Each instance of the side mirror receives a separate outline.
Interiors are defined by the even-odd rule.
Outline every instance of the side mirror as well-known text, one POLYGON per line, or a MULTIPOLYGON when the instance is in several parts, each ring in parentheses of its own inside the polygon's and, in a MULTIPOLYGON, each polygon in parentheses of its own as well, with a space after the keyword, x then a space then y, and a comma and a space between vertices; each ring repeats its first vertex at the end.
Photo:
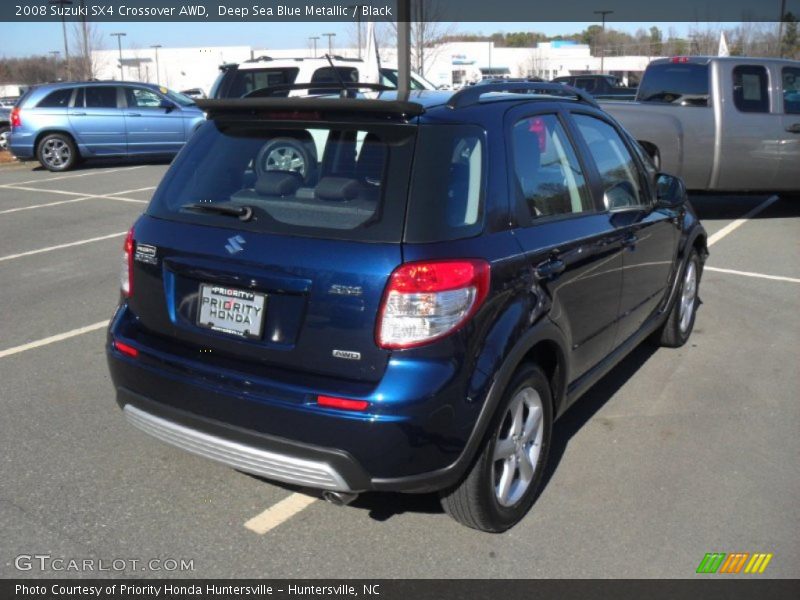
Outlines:
POLYGON ((162 109, 166 110, 167 113, 171 112, 171 111, 176 109, 176 105, 170 101, 166 99, 162 99, 159 106, 162 109))
POLYGON ((676 208, 682 205, 687 199, 687 194, 685 186, 683 182, 680 178, 666 174, 660 172, 656 179, 657 201, 657 207, 662 208, 676 208))

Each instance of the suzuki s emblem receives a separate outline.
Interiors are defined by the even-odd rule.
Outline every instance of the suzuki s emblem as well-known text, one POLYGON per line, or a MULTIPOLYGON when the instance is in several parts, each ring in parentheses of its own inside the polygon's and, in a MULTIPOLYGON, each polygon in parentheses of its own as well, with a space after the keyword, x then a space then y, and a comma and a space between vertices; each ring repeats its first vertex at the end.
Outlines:
POLYGON ((234 254, 239 252, 243 250, 243 246, 247 241, 243 238, 239 234, 228 239, 228 244, 226 244, 225 248, 230 254, 234 254))

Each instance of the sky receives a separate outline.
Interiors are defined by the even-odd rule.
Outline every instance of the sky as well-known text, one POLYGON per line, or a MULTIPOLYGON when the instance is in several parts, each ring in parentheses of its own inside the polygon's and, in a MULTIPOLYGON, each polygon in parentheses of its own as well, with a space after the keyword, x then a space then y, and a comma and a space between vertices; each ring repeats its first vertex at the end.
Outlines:
MULTIPOLYGON (((210 23, 126 22, 122 23, 97 23, 104 49, 116 49, 116 40, 108 35, 113 32, 126 32, 122 48, 145 48, 157 43, 167 47, 229 46, 242 45, 262 49, 306 48, 309 36, 318 36, 325 32, 337 32, 335 41, 340 47, 352 45, 352 23, 315 23, 311 22, 291 23, 234 23, 218 22, 210 23)), ((63 51, 62 28, 58 21, 29 23, 5 24, 0 51, 0 56, 13 57, 37 54, 43 55, 56 50, 63 51)), ((550 35, 566 34, 580 32, 593 23, 581 22, 512 23, 495 22, 491 23, 462 23, 449 26, 457 33, 477 33, 490 34, 496 32, 537 31, 550 35)), ((666 33, 672 26, 680 36, 685 34, 695 23, 609 23, 608 27, 633 33, 639 28, 648 29, 655 24, 666 33)))

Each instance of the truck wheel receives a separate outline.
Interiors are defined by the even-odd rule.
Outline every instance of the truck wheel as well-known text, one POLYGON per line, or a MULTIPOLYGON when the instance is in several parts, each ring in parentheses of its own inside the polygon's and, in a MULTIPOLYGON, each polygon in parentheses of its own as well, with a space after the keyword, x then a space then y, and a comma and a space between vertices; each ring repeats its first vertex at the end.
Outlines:
POLYGON ((513 526, 527 514, 539 492, 549 449, 553 423, 552 398, 549 383, 543 371, 537 365, 525 364, 514 375, 506 390, 482 451, 468 475, 455 487, 441 493, 441 502, 444 509, 452 518, 469 527, 488 532, 502 532, 513 526))
POLYGON ((689 338, 693 329, 698 305, 698 294, 701 271, 701 265, 697 251, 692 250, 685 264, 678 294, 674 301, 668 317, 657 338, 661 346, 676 348, 683 346, 689 338))
POLYGON ((59 133, 53 133, 45 136, 39 143, 37 149, 37 158, 42 165, 50 171, 55 172, 65 171, 71 169, 78 161, 79 157, 77 149, 71 137, 67 135, 59 133))

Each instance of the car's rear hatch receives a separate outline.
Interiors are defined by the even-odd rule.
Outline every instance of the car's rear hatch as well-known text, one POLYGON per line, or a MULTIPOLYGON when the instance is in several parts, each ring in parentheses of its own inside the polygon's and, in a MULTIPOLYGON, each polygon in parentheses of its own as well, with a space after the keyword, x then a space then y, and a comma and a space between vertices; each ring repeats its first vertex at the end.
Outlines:
POLYGON ((389 274, 402 262, 401 243, 416 128, 400 120, 333 122, 317 113, 286 119, 235 113, 206 123, 180 154, 157 191, 147 211, 135 226, 132 287, 128 305, 142 333, 166 341, 192 359, 228 367, 239 365, 244 373, 262 367, 366 381, 380 380, 389 354, 374 343, 375 320, 389 274))

